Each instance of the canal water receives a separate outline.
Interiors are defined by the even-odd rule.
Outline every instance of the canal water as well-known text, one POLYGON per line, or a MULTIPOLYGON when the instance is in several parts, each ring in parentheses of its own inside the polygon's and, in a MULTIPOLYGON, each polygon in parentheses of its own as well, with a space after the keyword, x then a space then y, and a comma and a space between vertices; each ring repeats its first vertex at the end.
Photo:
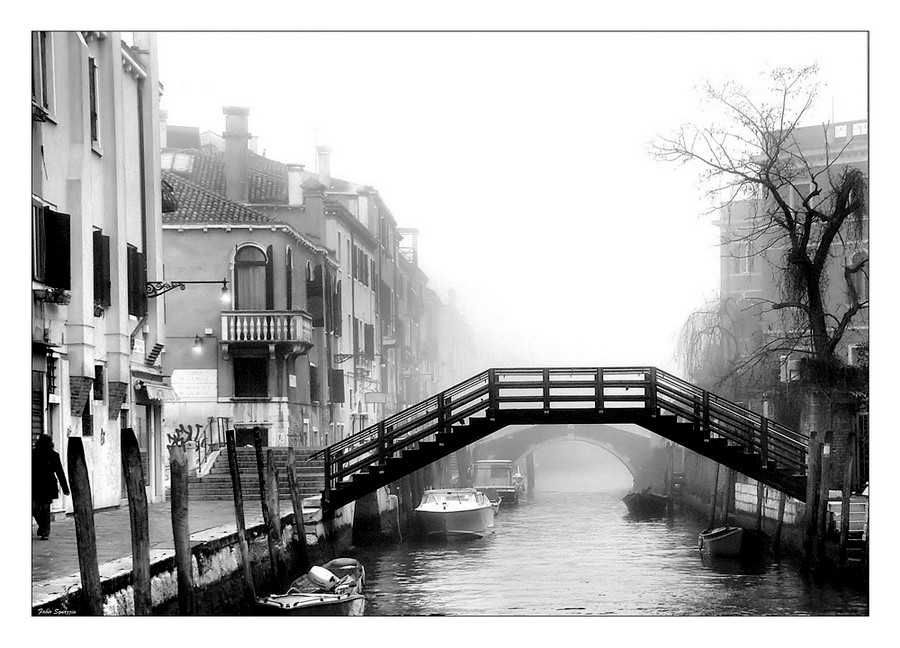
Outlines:
POLYGON ((621 499, 632 483, 629 475, 618 465, 607 471, 540 471, 536 493, 515 507, 501 508, 491 534, 481 539, 444 541, 406 540, 391 547, 361 548, 356 555, 367 566, 367 615, 629 615, 868 615, 867 591, 814 584, 801 577, 794 565, 788 562, 746 566, 728 562, 712 565, 704 564, 696 548, 700 523, 689 516, 643 521, 630 518, 621 499))

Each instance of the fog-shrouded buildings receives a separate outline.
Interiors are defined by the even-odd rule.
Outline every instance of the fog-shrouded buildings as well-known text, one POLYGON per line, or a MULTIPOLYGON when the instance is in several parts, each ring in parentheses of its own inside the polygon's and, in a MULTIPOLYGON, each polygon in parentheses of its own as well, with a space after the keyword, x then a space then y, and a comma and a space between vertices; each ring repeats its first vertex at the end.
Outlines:
POLYGON ((163 220, 166 280, 225 280, 230 288, 228 303, 222 303, 219 284, 192 285, 162 295, 171 350, 164 362, 179 400, 166 405, 166 429, 196 437, 199 429, 234 428, 240 444, 256 426, 265 429, 267 446, 320 447, 348 436, 467 377, 466 370, 481 370, 465 363, 469 336, 452 300, 445 304, 428 285, 428 278, 419 266, 415 231, 402 229, 375 188, 335 178, 331 172, 331 152, 326 146, 316 149, 315 173, 300 164, 278 162, 255 153, 247 108, 226 107, 223 135, 160 123, 162 177, 171 185, 179 207, 163 220))

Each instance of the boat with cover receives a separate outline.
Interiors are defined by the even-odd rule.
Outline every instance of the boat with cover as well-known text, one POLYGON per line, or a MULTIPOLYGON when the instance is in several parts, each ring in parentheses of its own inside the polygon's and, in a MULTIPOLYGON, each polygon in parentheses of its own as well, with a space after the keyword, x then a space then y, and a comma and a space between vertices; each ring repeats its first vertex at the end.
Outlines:
POLYGON ((666 514, 669 498, 653 493, 648 488, 643 491, 629 493, 622 499, 631 515, 643 517, 661 516, 666 514))
POLYGON ((698 543, 701 554, 710 558, 749 559, 763 558, 768 545, 768 536, 763 532, 735 526, 723 526, 704 530, 700 534, 698 543))
POLYGON ((262 615, 291 616, 363 616, 365 608, 364 586, 365 582, 365 571, 361 563, 351 558, 337 558, 320 566, 314 566, 305 574, 293 582, 284 594, 275 594, 257 600, 257 611, 262 615))
POLYGON ((457 536, 482 537, 494 523, 494 509, 489 499, 484 493, 472 488, 462 489, 437 489, 425 491, 421 503, 415 510, 427 536, 457 536))
POLYGON ((511 460, 477 460, 472 467, 472 484, 475 489, 484 492, 487 488, 496 493, 500 498, 503 505, 517 504, 520 492, 514 480, 514 467, 511 460))

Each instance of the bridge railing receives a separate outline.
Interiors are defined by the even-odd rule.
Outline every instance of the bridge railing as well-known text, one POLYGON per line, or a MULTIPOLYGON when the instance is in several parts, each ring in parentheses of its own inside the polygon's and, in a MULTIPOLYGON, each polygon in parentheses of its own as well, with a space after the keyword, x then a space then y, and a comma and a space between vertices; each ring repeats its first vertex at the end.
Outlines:
POLYGON ((684 422, 689 422, 707 438, 722 438, 762 457, 763 463, 774 461, 799 473, 806 469, 806 439, 802 435, 653 366, 606 368, 494 368, 481 373, 330 446, 310 458, 325 454, 326 488, 331 488, 372 464, 382 464, 406 450, 414 449, 423 441, 433 440, 436 434, 481 413, 492 419, 508 410, 544 412, 582 410, 601 412, 608 410, 638 410, 651 417, 667 413, 684 422))

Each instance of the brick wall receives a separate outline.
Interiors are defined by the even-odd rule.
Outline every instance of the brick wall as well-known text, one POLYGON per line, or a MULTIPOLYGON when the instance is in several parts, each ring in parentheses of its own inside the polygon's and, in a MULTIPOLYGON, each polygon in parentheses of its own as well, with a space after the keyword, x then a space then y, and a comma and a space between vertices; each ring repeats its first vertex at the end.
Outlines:
POLYGON ((93 378, 81 376, 70 376, 70 410, 73 417, 81 417, 88 398, 92 396, 93 378))

